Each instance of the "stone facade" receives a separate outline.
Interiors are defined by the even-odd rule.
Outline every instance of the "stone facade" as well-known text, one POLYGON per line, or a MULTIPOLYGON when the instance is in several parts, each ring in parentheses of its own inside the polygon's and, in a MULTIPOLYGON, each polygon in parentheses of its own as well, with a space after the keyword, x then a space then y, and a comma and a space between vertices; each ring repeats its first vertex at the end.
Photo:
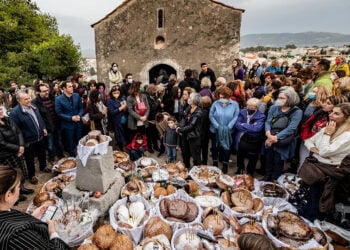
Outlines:
POLYGON ((91 26, 95 29, 95 38, 98 80, 109 84, 108 71, 112 62, 116 62, 124 76, 128 72, 133 73, 135 79, 146 83, 150 82, 150 71, 161 64, 169 66, 176 71, 178 78, 182 79, 186 68, 200 70, 200 63, 205 62, 214 70, 217 76, 224 76, 228 79, 232 79, 231 65, 232 59, 238 56, 240 40, 241 17, 244 10, 234 8, 212 0, 127 0, 104 18, 91 26))

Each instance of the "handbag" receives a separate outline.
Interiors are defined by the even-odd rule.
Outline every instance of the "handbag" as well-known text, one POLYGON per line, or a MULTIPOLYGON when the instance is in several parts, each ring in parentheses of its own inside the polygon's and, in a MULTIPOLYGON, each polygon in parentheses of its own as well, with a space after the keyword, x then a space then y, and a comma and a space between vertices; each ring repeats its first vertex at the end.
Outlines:
POLYGON ((320 163, 317 159, 312 156, 310 156, 306 158, 301 166, 298 171, 298 175, 302 180, 306 184, 311 186, 324 180, 326 177, 322 170, 317 167, 317 164, 322 164, 324 163, 320 163))
POLYGON ((140 97, 140 102, 137 102, 136 100, 135 111, 139 116, 143 116, 145 115, 147 111, 147 107, 145 102, 144 101, 142 97, 140 97))
MULTIPOLYGON (((277 116, 272 118, 271 124, 271 128, 270 133, 273 135, 277 135, 279 132, 288 127, 290 120, 290 116, 299 108, 293 107, 290 111, 284 114, 281 114, 277 116)), ((277 146, 286 146, 290 145, 293 141, 295 137, 294 133, 290 135, 289 134, 286 138, 280 139, 273 145, 277 146)))

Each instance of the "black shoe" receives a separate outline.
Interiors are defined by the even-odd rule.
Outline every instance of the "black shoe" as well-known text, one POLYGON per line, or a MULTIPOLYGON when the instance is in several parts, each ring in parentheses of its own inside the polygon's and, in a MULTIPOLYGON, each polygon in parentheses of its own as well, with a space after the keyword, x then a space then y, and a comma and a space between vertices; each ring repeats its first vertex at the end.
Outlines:
POLYGON ((164 153, 163 152, 159 152, 157 156, 157 157, 161 157, 164 153))
POLYGON ((20 190, 20 194, 24 195, 28 195, 34 193, 34 189, 24 188, 26 187, 21 187, 20 190))
POLYGON ((154 150, 152 148, 147 151, 152 154, 153 152, 154 154, 154 150))

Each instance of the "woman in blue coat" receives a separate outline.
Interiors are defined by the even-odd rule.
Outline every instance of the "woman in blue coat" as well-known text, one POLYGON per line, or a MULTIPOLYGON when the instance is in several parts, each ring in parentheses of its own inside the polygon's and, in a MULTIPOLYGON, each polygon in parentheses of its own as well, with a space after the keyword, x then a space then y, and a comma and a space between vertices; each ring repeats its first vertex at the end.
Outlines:
POLYGON ((260 100, 256 98, 250 98, 247 102, 247 108, 240 111, 236 124, 236 134, 234 144, 235 149, 237 152, 237 170, 236 174, 240 174, 245 168, 244 159, 249 157, 249 161, 247 167, 247 173, 252 176, 253 176, 260 151, 262 146, 264 129, 265 115, 259 111, 258 107, 259 107, 260 100))
POLYGON ((230 99, 233 93, 231 89, 225 86, 218 89, 217 91, 220 99, 214 102, 210 109, 209 115, 210 123, 211 121, 210 129, 212 144, 212 151, 213 165, 218 167, 218 158, 220 152, 223 160, 223 172, 227 173, 228 169, 228 165, 230 157, 230 150, 232 142, 232 135, 233 129, 237 119, 239 112, 239 108, 238 104, 230 99))
POLYGON ((127 111, 127 106, 126 102, 121 95, 121 93, 120 86, 116 85, 111 88, 109 95, 109 98, 107 102, 108 111, 112 120, 114 131, 116 144, 118 145, 120 151, 123 151, 124 147, 126 143, 125 135, 127 123, 127 116, 126 109, 127 111))

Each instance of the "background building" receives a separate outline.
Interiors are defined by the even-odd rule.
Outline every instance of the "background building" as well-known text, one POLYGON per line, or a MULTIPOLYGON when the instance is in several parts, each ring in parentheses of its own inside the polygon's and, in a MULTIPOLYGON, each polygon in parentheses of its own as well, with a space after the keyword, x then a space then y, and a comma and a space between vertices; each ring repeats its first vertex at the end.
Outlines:
POLYGON ((119 6, 105 17, 92 25, 95 32, 95 37, 98 81, 108 82, 108 71, 112 62, 116 62, 124 75, 129 72, 133 73, 135 79, 149 84, 158 74, 161 69, 165 69, 168 74, 175 73, 179 78, 183 78, 185 69, 189 68, 200 70, 200 63, 205 62, 214 70, 217 76, 222 75, 228 77, 232 76, 231 65, 232 59, 238 56, 240 45, 240 31, 242 14, 244 10, 235 8, 212 0, 126 0, 119 6))

